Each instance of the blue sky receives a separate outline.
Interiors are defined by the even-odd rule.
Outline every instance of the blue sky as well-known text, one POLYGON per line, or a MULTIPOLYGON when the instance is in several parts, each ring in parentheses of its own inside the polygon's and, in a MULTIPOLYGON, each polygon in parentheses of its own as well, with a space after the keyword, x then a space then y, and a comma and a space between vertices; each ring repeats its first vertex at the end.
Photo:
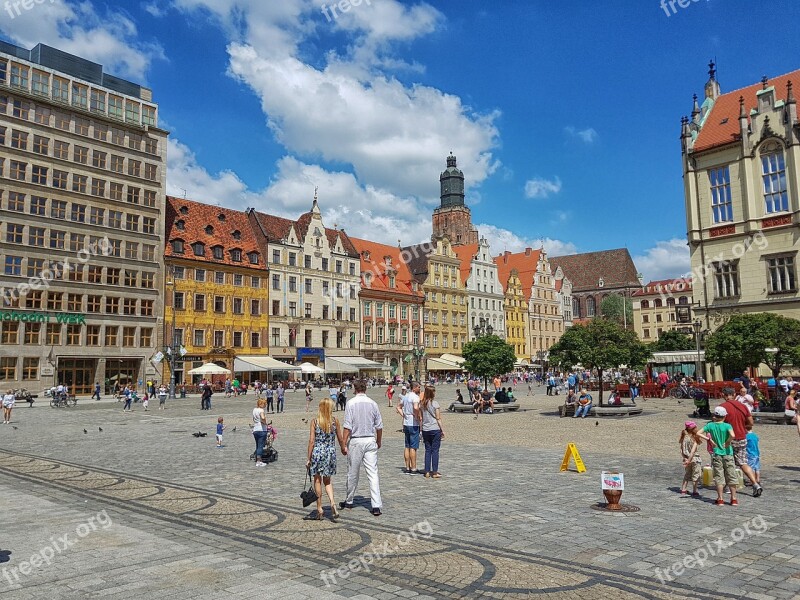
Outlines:
POLYGON ((465 172, 473 221, 492 243, 495 253, 543 244, 553 254, 627 246, 646 279, 677 276, 688 271, 679 140, 680 117, 690 113, 693 92, 702 95, 709 58, 716 58, 723 93, 798 68, 788 35, 776 33, 776 14, 784 24, 800 22, 800 4, 787 0, 765 2, 761 13, 745 0, 702 0, 664 9, 657 0, 634 0, 612 3, 523 0, 367 1, 326 17, 317 0, 158 0, 115 2, 53 0, 14 15, 0 11, 1 37, 28 47, 44 42, 104 64, 109 71, 152 87, 162 123, 170 132, 168 192, 236 208, 253 207, 294 218, 309 207, 316 185, 326 223, 377 241, 415 243, 430 236, 430 213, 438 201, 438 176, 451 149, 465 172))

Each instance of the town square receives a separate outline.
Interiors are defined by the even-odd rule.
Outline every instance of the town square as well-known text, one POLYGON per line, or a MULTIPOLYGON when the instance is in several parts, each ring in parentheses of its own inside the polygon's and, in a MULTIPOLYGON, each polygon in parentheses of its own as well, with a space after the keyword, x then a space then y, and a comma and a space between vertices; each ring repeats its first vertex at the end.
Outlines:
POLYGON ((760 7, 723 0, 629 2, 607 7, 519 0, 444 2, 420 0, 148 0, 102 4, 93 0, 14 0, 0 7, 0 495, 0 598, 750 598, 758 600, 800 599, 800 526, 796 502, 800 481, 800 294, 797 270, 800 218, 800 67, 790 52, 752 52, 774 37, 773 16, 790 25, 800 20, 800 5, 774 0, 760 7))

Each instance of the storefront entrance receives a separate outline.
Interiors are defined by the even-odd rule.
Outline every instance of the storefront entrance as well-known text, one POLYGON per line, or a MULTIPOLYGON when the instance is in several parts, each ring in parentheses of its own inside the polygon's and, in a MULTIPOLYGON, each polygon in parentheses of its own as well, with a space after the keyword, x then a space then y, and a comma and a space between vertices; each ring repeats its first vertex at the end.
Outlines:
POLYGON ((106 395, 114 394, 115 387, 118 383, 121 389, 127 386, 138 386, 137 378, 140 371, 141 359, 106 359, 106 379, 104 383, 106 395))
POLYGON ((97 359, 86 359, 60 358, 58 362, 58 374, 57 379, 58 383, 68 386, 70 393, 78 395, 93 393, 97 363, 97 359))

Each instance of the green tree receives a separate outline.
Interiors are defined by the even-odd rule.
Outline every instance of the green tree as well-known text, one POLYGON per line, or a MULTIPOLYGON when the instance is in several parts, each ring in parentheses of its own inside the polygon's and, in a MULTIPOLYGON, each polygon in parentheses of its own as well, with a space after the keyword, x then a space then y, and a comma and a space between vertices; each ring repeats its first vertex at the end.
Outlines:
POLYGON ((464 367, 467 371, 484 379, 484 387, 486 387, 487 378, 508 373, 513 370, 516 359, 514 348, 496 335, 478 337, 476 340, 467 343, 463 346, 462 354, 465 359, 464 367))
MULTIPOLYGON (((651 354, 649 347, 641 342, 634 331, 624 328, 614 320, 602 318, 596 318, 587 325, 575 325, 567 329, 560 339, 550 350, 550 362, 559 364, 565 368, 571 368, 578 364, 597 371, 599 381, 602 382, 604 369, 612 369, 624 364, 631 368, 640 368, 646 364, 651 354)), ((600 385, 599 402, 602 403, 603 394, 602 385, 600 385)))
POLYGON ((650 345, 652 352, 682 351, 695 350, 696 344, 691 335, 675 330, 668 330, 659 335, 659 339, 650 345))
POLYGON ((785 365, 800 365, 800 321, 773 313, 736 314, 707 338, 705 349, 705 357, 707 361, 739 371, 749 367, 756 367, 763 363, 769 367, 776 380, 785 365))
POLYGON ((604 317, 608 319, 614 320, 621 324, 627 323, 628 327, 633 327, 633 308, 631 299, 615 293, 607 296, 602 300, 600 307, 600 314, 604 317))

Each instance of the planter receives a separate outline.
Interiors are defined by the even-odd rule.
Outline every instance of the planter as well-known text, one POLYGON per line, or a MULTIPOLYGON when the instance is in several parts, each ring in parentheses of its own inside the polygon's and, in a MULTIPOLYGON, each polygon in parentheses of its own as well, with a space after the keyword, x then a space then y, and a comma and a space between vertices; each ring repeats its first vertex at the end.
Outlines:
POLYGON ((622 490, 602 490, 607 502, 606 510, 621 510, 621 506, 619 503, 622 494, 622 490))

